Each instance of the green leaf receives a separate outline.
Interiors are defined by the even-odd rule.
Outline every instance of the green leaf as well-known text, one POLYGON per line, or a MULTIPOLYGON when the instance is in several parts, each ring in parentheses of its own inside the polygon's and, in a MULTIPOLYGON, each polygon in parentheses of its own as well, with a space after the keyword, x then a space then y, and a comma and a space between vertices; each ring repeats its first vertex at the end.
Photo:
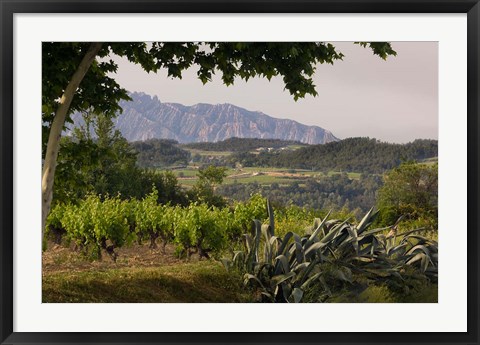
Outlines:
POLYGON ((270 283, 272 288, 286 281, 291 278, 296 276, 295 272, 288 272, 290 273, 273 276, 270 283))
POLYGON ((417 254, 411 258, 406 262, 407 265, 411 265, 416 262, 423 259, 423 258, 427 256, 423 253, 419 253, 417 254))
POLYGON ((273 236, 275 233, 274 216, 274 212, 269 199, 267 199, 267 210, 269 218, 270 231, 271 231, 270 235, 273 236))
POLYGON ((294 288, 291 294, 293 296, 294 302, 295 303, 300 303, 304 293, 300 288, 294 288))
MULTIPOLYGON (((331 213, 331 210, 330 210, 325 217, 317 226, 310 237, 309 238, 307 243, 311 243, 312 242, 316 239, 320 232, 320 231, 324 231, 323 230, 324 225, 328 218, 331 213)), ((314 224, 315 226, 315 223, 314 224)))
POLYGON ((252 280, 259 284, 260 287, 265 290, 265 287, 261 281, 254 275, 246 273, 244 276, 244 284, 247 285, 250 280, 252 280))
POLYGON ((282 273, 288 273, 290 272, 290 268, 287 257, 284 255, 280 255, 275 258, 275 269, 274 274, 277 275, 282 273))
POLYGON ((301 284, 301 289, 303 290, 307 289, 310 285, 310 284, 316 280, 320 277, 322 273, 316 273, 304 281, 302 285, 301 284))
POLYGON ((308 247, 305 252, 305 256, 308 257, 312 254, 317 250, 322 248, 326 246, 326 244, 322 242, 316 242, 308 247))
POLYGON ((367 229, 369 225, 370 225, 374 218, 378 213, 379 212, 374 212, 374 207, 372 207, 363 218, 357 226, 357 233, 360 234, 367 229))
POLYGON ((282 241, 281 245, 278 251, 279 254, 285 254, 287 253, 289 249, 288 245, 290 241, 294 236, 294 233, 292 232, 288 232, 284 237, 282 241))

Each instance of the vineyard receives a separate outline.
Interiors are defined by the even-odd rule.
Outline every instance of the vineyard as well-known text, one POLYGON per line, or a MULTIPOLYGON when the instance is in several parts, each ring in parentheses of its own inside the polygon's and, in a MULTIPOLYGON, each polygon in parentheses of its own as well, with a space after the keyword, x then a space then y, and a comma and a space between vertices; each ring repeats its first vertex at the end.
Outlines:
MULTIPOLYGON (((406 301, 435 302, 438 267, 438 243, 424 234, 421 229, 400 229, 398 222, 386 227, 374 227, 377 212, 372 209, 358 220, 346 213, 326 213, 292 206, 274 209, 267 199, 258 194, 254 195, 246 202, 237 202, 225 207, 210 206, 204 203, 193 203, 183 206, 158 203, 158 191, 154 189, 141 200, 90 194, 75 204, 58 203, 52 210, 47 220, 46 237, 57 244, 73 248, 77 254, 91 260, 111 261, 115 268, 124 248, 148 246, 148 251, 158 253, 156 257, 174 256, 177 264, 176 269, 190 264, 189 273, 208 268, 208 274, 219 274, 218 281, 228 281, 228 286, 235 286, 232 280, 246 287, 251 297, 246 301, 265 302, 318 302, 387 301, 406 301), (426 297, 415 297, 427 290, 435 292, 426 297)), ((148 276, 164 271, 169 268, 159 266, 158 270, 149 271, 148 276)), ((93 296, 94 301, 110 301, 105 299, 93 296)), ((137 300, 132 296, 127 301, 137 300)), ((162 301, 170 301, 170 297, 162 301)))

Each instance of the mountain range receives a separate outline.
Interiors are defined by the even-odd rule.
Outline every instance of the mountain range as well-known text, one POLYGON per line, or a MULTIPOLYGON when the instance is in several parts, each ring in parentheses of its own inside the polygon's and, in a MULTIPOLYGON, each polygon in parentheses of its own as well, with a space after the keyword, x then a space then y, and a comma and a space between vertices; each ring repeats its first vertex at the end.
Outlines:
MULTIPOLYGON (((173 139, 181 143, 200 142, 215 142, 234 137, 243 138, 267 138, 298 141, 308 144, 322 144, 339 140, 329 131, 317 126, 308 126, 292 120, 275 118, 258 111, 251 111, 228 103, 215 105, 201 103, 190 106, 174 103, 163 103, 155 96, 136 92, 129 94, 133 101, 121 101, 120 106, 124 111, 113 120, 116 127, 128 141, 140 141, 154 138, 173 139)), ((82 124, 82 118, 80 114, 74 114, 72 118, 77 126, 82 124)))

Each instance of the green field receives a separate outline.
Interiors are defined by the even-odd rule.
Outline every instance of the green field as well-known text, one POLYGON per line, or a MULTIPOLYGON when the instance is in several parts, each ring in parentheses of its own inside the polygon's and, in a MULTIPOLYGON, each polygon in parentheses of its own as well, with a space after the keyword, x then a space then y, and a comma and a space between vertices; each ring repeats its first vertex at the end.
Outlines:
POLYGON ((228 156, 232 154, 232 152, 226 151, 211 151, 201 150, 188 148, 184 147, 185 150, 190 152, 192 156, 196 155, 197 154, 203 156, 223 157, 228 156))
POLYGON ((250 176, 246 177, 238 178, 227 177, 224 181, 224 184, 241 183, 250 183, 257 182, 257 183, 265 185, 269 185, 273 183, 283 184, 287 184, 291 183, 295 180, 299 180, 298 179, 292 178, 285 178, 267 175, 258 175, 256 176, 250 176))
MULTIPOLYGON (((263 185, 270 185, 273 183, 277 183, 282 185, 289 184, 295 181, 299 183, 305 182, 305 179, 312 178, 319 180, 327 176, 341 174, 341 172, 331 171, 326 174, 322 172, 300 169, 271 168, 251 167, 245 167, 240 169, 235 169, 229 168, 227 171, 227 176, 224 181, 224 184, 240 183, 249 183, 256 182, 263 185)), ((172 170, 179 180, 180 185, 187 187, 193 186, 196 182, 197 178, 198 168, 194 166, 185 168, 172 170)), ((346 173, 350 179, 359 179, 361 174, 353 172, 346 173)))
MULTIPOLYGON (((361 174, 362 173, 351 172, 347 172, 349 179, 353 179, 358 180, 360 178, 361 174)), ((342 172, 330 171, 328 172, 328 176, 330 176, 338 174, 342 174, 342 172)))
POLYGON ((194 168, 186 168, 184 169, 180 169, 172 170, 178 178, 179 177, 196 177, 197 175, 198 170, 194 168))
MULTIPOLYGON (((307 178, 322 179, 325 175, 330 176, 343 173, 336 171, 330 171, 327 173, 303 169, 276 168, 272 167, 262 168, 264 167, 244 167, 240 169, 235 169, 229 168, 227 171, 227 176, 224 181, 224 184, 241 183, 249 183, 256 182, 263 185, 269 185, 276 183, 283 185, 292 183, 294 181, 301 183, 307 178)), ((173 171, 179 180, 180 185, 189 188, 193 186, 196 182, 196 177, 198 170, 198 166, 194 165, 183 169, 174 169, 173 171)), ((194 149, 185 147, 184 149, 189 151, 192 156, 197 155, 211 157, 226 157, 233 153, 229 151, 210 151, 194 149)), ((350 179, 358 180, 361 174, 353 172, 346 173, 350 179)), ((290 145, 289 149, 297 149, 303 147, 302 145, 290 145)), ((169 170, 167 168, 161 170, 169 170)))

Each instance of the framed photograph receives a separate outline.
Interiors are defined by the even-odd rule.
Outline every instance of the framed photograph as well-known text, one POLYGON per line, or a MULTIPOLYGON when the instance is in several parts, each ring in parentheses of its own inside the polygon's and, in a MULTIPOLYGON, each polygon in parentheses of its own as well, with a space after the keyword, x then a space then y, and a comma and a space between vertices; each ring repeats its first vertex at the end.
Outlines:
POLYGON ((92 2, 0 0, 1 160, 0 344, 136 344, 284 343, 289 344, 478 344, 479 221, 479 1, 272 1, 98 1, 92 2))

